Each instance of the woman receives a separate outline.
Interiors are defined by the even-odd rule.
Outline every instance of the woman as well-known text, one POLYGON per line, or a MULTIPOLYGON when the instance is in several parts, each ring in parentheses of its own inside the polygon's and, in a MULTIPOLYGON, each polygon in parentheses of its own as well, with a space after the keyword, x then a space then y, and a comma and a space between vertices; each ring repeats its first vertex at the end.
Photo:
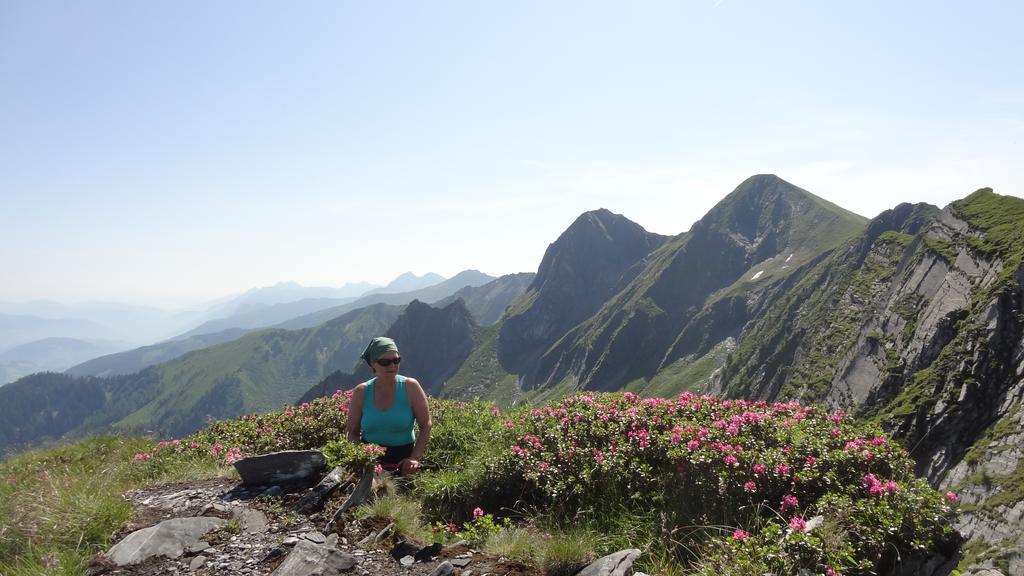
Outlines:
POLYGON ((418 381, 398 374, 398 369, 401 358, 394 340, 386 337, 377 337, 372 339, 361 357, 369 365, 375 376, 368 381, 360 384, 353 390, 347 424, 347 436, 350 441, 357 443, 361 441, 380 445, 386 449, 386 453, 379 461, 382 466, 398 469, 401 476, 413 473, 421 468, 421 459, 430 437, 432 423, 426 395, 418 381), (418 423, 419 430, 418 436, 414 430, 414 422, 418 423))

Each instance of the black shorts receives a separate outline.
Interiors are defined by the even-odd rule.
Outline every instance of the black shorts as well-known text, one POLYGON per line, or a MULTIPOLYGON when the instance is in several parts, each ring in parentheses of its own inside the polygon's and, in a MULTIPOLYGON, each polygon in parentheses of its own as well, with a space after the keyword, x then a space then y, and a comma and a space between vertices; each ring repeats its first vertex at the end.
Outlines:
POLYGON ((396 446, 382 446, 385 450, 385 454, 377 459, 377 462, 383 466, 396 466, 403 460, 411 456, 415 444, 411 443, 406 445, 396 446))

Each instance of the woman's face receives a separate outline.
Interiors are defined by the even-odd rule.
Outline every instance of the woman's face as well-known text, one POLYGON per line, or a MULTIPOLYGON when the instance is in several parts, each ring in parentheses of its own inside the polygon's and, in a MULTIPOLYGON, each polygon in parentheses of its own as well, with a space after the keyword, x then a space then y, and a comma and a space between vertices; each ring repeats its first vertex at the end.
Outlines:
POLYGON ((393 359, 400 358, 400 353, 393 351, 388 351, 374 361, 372 366, 375 374, 397 374, 399 366, 398 363, 393 362, 393 359), (387 365, 386 366, 381 364, 382 359, 387 365))

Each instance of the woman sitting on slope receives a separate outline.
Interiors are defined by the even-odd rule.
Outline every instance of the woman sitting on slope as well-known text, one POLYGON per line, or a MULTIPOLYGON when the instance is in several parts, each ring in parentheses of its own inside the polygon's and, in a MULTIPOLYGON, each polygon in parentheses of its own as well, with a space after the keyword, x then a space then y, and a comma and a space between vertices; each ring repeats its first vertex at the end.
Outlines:
POLYGON ((373 370, 375 377, 355 387, 351 400, 347 424, 347 436, 350 441, 357 443, 361 441, 381 445, 386 451, 378 462, 387 469, 397 469, 403 476, 420 470, 420 461, 430 437, 432 423, 426 395, 418 381, 398 374, 398 369, 401 358, 394 340, 386 337, 375 337, 371 341, 361 356, 373 370), (418 423, 419 430, 418 436, 414 430, 414 422, 418 423))

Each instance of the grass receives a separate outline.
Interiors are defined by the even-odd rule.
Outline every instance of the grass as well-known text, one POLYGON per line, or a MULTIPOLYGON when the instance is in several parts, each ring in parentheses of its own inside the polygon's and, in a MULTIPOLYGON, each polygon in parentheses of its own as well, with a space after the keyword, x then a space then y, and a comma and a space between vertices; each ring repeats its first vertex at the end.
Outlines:
POLYGON ((150 448, 153 442, 142 438, 119 438, 106 436, 88 439, 72 445, 31 451, 3 460, 0 467, 0 575, 15 576, 34 574, 81 574, 96 553, 109 547, 111 535, 130 518, 133 509, 121 496, 128 490, 158 483, 214 476, 221 471, 212 459, 180 460, 173 463, 135 462, 133 456, 150 448))
POLYGON ((356 508, 354 513, 356 517, 361 518, 377 517, 393 523, 395 532, 423 541, 430 539, 430 530, 424 524, 422 520, 422 506, 419 500, 406 495, 398 494, 388 494, 356 508))
POLYGON ((479 398, 489 398, 502 407, 507 407, 516 403, 521 395, 516 376, 507 372, 501 365, 497 353, 498 337, 501 327, 501 322, 491 326, 480 328, 480 334, 475 340, 479 343, 454 376, 447 381, 441 392, 442 397, 461 400, 473 400, 479 398))
POLYGON ((684 391, 701 392, 706 390, 711 376, 724 364, 729 351, 727 346, 719 344, 706 354, 698 358, 683 358, 676 361, 659 371, 641 391, 642 395, 652 397, 672 397, 684 391))

